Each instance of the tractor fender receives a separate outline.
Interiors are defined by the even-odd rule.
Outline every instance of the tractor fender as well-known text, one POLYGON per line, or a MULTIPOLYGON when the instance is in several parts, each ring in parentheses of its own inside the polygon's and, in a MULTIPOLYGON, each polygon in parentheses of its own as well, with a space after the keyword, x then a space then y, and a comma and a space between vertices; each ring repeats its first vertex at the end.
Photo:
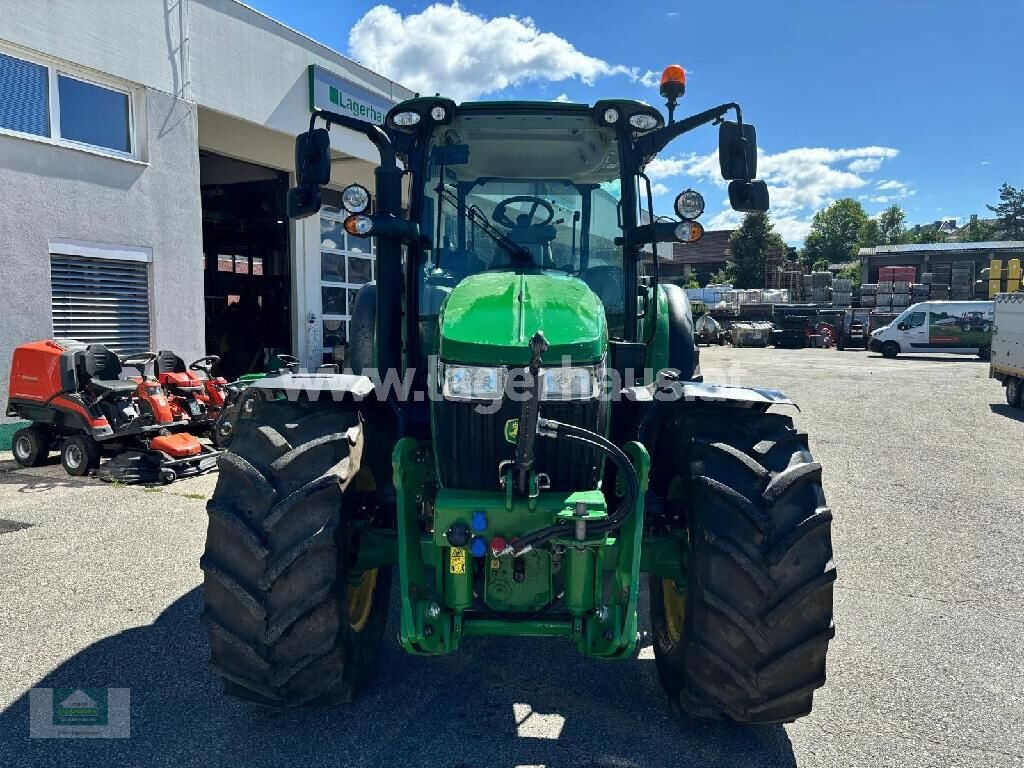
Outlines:
POLYGON ((257 380, 251 382, 247 388, 264 391, 283 392, 292 400, 297 399, 304 392, 312 401, 322 393, 328 393, 337 400, 343 395, 350 395, 358 399, 366 398, 375 392, 374 382, 366 376, 352 374, 287 372, 257 380))
POLYGON ((376 286, 374 281, 362 286, 357 292, 350 320, 346 364, 346 368, 356 375, 361 374, 367 369, 375 367, 375 358, 376 286))
POLYGON ((624 395, 627 399, 642 402, 706 401, 729 402, 770 405, 790 405, 800 410, 798 405, 782 392, 774 389, 725 385, 701 382, 683 382, 664 377, 659 374, 658 381, 646 386, 626 388, 624 395))
POLYGON ((658 287, 665 297, 668 317, 669 342, 668 347, 668 366, 680 371, 680 379, 688 381, 699 381, 701 377, 698 351, 694 342, 693 317, 688 297, 684 289, 674 284, 663 284, 658 287))

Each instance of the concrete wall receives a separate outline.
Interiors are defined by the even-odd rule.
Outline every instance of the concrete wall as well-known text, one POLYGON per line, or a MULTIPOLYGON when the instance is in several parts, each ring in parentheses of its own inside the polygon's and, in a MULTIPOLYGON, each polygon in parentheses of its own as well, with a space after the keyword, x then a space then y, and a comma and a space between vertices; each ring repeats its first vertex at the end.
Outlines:
MULTIPOLYGON (((189 49, 190 69, 193 74, 191 92, 195 101, 204 107, 284 133, 291 137, 307 129, 309 116, 308 65, 317 64, 364 88, 389 99, 401 100, 413 96, 411 91, 357 64, 326 47, 233 0, 191 0, 188 7, 189 49)), ((378 156, 370 142, 362 136, 345 131, 332 131, 332 148, 343 153, 376 163, 378 156)))
POLYGON ((187 22, 188 0, 4 0, 0 16, 0 39, 135 83, 187 98, 187 22))
POLYGON ((5 408, 11 350, 19 343, 52 336, 49 241, 58 238, 110 244, 141 246, 152 249, 150 301, 153 348, 171 348, 190 359, 203 354, 203 274, 201 268, 202 245, 196 107, 165 93, 147 89, 144 97, 149 160, 148 164, 120 160, 0 134, 0 376, 0 402, 5 408))

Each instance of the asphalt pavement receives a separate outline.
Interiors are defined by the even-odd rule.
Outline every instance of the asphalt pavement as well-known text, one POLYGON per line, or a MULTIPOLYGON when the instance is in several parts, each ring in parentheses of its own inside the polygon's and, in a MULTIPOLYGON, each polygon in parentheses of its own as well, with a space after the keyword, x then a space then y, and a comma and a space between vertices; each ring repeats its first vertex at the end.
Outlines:
POLYGON ((128 487, 68 477, 58 464, 25 471, 0 453, 0 766, 445 766, 568 766, 657 768, 671 766, 1017 766, 1024 764, 1024 669, 1020 644, 1024 620, 1024 506, 1021 481, 1024 411, 1011 411, 981 361, 947 356, 887 359, 857 351, 712 348, 701 352, 707 380, 781 388, 798 403, 797 424, 809 432, 835 518, 837 634, 829 653, 828 684, 817 693, 814 714, 791 725, 753 728, 677 720, 656 682, 645 601, 641 607, 641 646, 636 658, 615 662, 581 659, 566 641, 473 638, 454 656, 426 660, 405 655, 388 632, 380 678, 355 706, 273 714, 224 698, 207 665, 198 562, 205 534, 204 504, 216 477, 185 479, 168 486, 128 487), (132 737, 114 740, 28 739, 29 688, 129 687, 132 737))

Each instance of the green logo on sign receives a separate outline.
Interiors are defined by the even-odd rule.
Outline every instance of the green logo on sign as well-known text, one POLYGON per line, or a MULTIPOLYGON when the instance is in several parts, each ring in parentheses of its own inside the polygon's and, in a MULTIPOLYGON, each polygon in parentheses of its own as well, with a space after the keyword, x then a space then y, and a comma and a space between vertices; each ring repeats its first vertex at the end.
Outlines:
POLYGON ((373 106, 357 100, 340 91, 335 87, 329 86, 329 98, 331 103, 351 113, 354 117, 378 123, 384 122, 384 114, 373 106))
POLYGON ((518 419, 508 419, 504 426, 504 436, 507 442, 514 444, 517 443, 519 427, 518 419))
POLYGON ((66 725, 106 726, 108 722, 108 690, 101 688, 55 688, 53 694, 53 725, 66 725))

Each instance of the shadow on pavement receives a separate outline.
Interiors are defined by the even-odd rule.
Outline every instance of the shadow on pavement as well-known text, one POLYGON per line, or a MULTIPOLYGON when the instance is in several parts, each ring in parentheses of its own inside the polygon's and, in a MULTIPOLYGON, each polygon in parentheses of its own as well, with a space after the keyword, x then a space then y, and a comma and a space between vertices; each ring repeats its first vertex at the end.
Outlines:
POLYGON ((1024 422, 1024 408, 1016 408, 1012 407, 1007 404, 990 404, 991 412, 1017 421, 1024 422))
MULTIPOLYGON (((260 766, 285 765, 443 767, 456 768, 529 765, 634 768, 681 766, 796 766, 790 740, 783 726, 749 728, 678 720, 670 711, 656 680, 653 659, 604 662, 579 658, 570 646, 547 640, 479 640, 449 658, 426 659, 407 656, 392 639, 386 640, 381 676, 366 696, 353 706, 272 713, 225 698, 206 666, 207 650, 204 631, 198 619, 201 603, 199 587, 175 601, 153 624, 132 629, 99 641, 71 658, 37 683, 38 687, 130 687, 132 738, 117 740, 28 739, 28 691, 0 714, 0 755, 18 768, 85 765, 260 766)), ((395 638, 393 624, 386 637, 395 638)))

